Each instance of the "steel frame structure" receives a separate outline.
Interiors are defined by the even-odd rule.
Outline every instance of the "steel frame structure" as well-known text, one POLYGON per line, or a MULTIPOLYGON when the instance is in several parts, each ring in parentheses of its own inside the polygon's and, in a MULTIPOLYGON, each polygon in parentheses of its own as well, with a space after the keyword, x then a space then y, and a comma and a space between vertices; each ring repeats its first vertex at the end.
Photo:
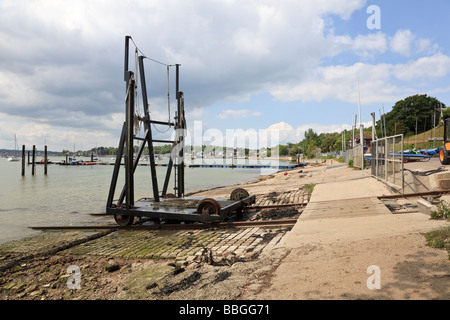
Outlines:
POLYGON ((184 193, 184 157, 183 153, 184 147, 184 132, 186 125, 184 107, 184 96, 183 92, 179 91, 179 64, 176 65, 176 88, 177 110, 174 122, 155 121, 150 118, 144 64, 145 56, 138 56, 140 82, 144 113, 144 115, 137 120, 144 122, 144 138, 138 137, 134 134, 136 81, 134 72, 129 71, 129 48, 131 36, 125 36, 125 45, 124 80, 126 83, 126 118, 122 128, 120 139, 107 201, 106 209, 107 213, 114 212, 119 208, 129 211, 135 207, 134 194, 134 174, 146 144, 148 145, 152 186, 153 192, 153 202, 160 202, 162 197, 166 196, 172 169, 174 166, 175 174, 175 196, 181 198, 184 193), (156 172, 155 158, 153 142, 159 142, 172 144, 176 150, 180 150, 178 155, 170 158, 161 195, 159 193, 158 182, 156 172), (155 140, 154 141, 151 128, 152 124, 173 126, 177 133, 175 141, 155 140), (125 183, 123 187, 117 203, 113 203, 123 154, 125 162, 125 183), (140 140, 141 142, 134 159, 134 140, 140 140))
POLYGON ((185 188, 184 171, 185 167, 184 160, 184 137, 186 133, 186 123, 184 107, 184 94, 179 89, 179 73, 180 65, 176 63, 176 89, 177 109, 174 122, 155 121, 150 118, 144 64, 145 56, 138 56, 138 64, 142 98, 143 102, 144 116, 137 119, 144 123, 144 137, 137 137, 134 132, 135 114, 135 104, 136 82, 134 72, 128 70, 130 36, 125 36, 125 43, 124 80, 126 84, 126 117, 122 129, 111 182, 106 207, 106 214, 114 215, 115 221, 121 226, 126 226, 132 224, 135 216, 169 220, 186 221, 225 221, 234 212, 240 212, 246 206, 255 202, 255 195, 250 196, 244 189, 237 189, 232 192, 229 199, 212 199, 184 198, 185 188), (134 174, 146 144, 148 145, 153 198, 140 199, 135 203, 134 196, 134 174), (170 159, 168 164, 161 195, 159 191, 153 142, 168 143, 173 145, 170 159), (173 126, 176 134, 174 140, 153 140, 152 129, 152 124, 173 126), (122 155, 124 155, 125 165, 125 182, 118 200, 114 203, 114 198, 121 166, 122 155), (174 169, 175 181, 174 194, 167 193, 172 168, 174 169), (133 144, 135 140, 140 140, 141 142, 135 157, 133 144))

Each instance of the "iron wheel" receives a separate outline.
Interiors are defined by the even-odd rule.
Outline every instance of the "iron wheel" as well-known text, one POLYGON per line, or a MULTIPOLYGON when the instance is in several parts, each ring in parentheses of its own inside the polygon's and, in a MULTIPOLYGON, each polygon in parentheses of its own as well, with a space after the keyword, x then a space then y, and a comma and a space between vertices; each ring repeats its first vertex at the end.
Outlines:
POLYGON ((123 227, 131 225, 134 221, 134 216, 128 215, 114 215, 114 219, 119 226, 123 227))
POLYGON ((242 188, 238 188, 234 190, 233 190, 230 196, 230 200, 237 201, 241 200, 245 198, 249 197, 249 193, 244 189, 242 188))
POLYGON ((197 207, 197 213, 201 215, 202 215, 203 218, 207 219, 212 215, 219 215, 220 213, 220 204, 214 199, 210 198, 206 198, 198 202, 197 207))

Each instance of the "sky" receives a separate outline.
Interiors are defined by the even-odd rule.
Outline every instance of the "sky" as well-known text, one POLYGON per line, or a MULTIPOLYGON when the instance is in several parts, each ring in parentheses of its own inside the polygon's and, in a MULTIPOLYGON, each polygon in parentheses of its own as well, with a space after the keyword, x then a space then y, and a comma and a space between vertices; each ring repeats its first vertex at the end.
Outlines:
MULTIPOLYGON (((249 132, 278 132, 278 143, 299 142, 310 127, 318 133, 350 131, 355 117, 367 127, 372 125, 371 113, 375 112, 378 121, 382 112, 389 112, 397 101, 416 94, 427 94, 450 106, 450 40, 448 36, 450 4, 449 0, 416 1, 386 0, 188 0, 131 0, 127 1, 85 0, 70 1, 52 0, 0 0, 0 148, 14 149, 14 133, 19 144, 42 149, 45 143, 51 151, 89 149, 101 146, 117 147, 125 115, 124 40, 126 35, 130 35, 142 54, 163 64, 146 59, 145 65, 151 117, 166 122, 176 109, 174 64, 180 64, 180 89, 184 94, 188 131, 197 130, 204 144, 232 135, 244 136, 249 132), (215 139, 209 138, 215 132, 215 139)), ((173 132, 165 127, 156 127, 155 137, 163 139, 173 132)), ((135 47, 132 43, 130 58, 130 71, 134 70, 135 47)))

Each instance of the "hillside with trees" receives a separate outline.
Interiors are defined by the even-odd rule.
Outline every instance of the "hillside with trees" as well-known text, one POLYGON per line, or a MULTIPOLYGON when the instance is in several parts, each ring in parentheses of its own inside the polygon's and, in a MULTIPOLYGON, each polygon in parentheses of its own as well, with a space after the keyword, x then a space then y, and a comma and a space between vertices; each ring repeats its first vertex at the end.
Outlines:
MULTIPOLYGON (((443 103, 435 98, 423 94, 411 96, 399 101, 393 106, 392 110, 384 115, 381 119, 376 122, 376 132, 378 137, 390 136, 399 134, 403 134, 406 137, 425 132, 440 124, 441 117, 450 116, 450 109, 443 103)), ((342 133, 327 133, 317 134, 312 127, 305 132, 305 138, 301 141, 297 143, 289 143, 285 146, 280 146, 280 155, 290 155, 303 154, 309 158, 314 157, 317 152, 325 153, 332 152, 338 152, 342 150, 342 133)), ((352 131, 344 131, 345 141, 348 142, 352 137, 352 131)), ((372 127, 364 128, 364 132, 372 135, 372 127)), ((359 128, 355 130, 355 136, 359 137, 359 128)))
POLYGON ((382 124, 381 120, 377 121, 377 130, 378 136, 385 136, 381 132, 381 128, 385 123, 387 136, 402 134, 406 136, 424 132, 438 125, 441 118, 441 109, 443 116, 450 115, 450 107, 448 110, 445 104, 432 97, 431 97, 430 97, 425 94, 411 96, 397 102, 389 113, 386 114, 382 124))

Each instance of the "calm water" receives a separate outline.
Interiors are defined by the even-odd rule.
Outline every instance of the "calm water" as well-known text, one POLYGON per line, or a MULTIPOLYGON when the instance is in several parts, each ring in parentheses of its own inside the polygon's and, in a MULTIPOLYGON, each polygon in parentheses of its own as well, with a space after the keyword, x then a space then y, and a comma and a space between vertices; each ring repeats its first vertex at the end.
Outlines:
MULTIPOLYGON (((0 158, 0 244, 40 233, 29 228, 31 226, 58 225, 74 225, 91 222, 94 218, 88 214, 104 212, 114 166, 62 166, 54 164, 48 166, 48 174, 44 176, 44 168, 40 165, 36 165, 36 174, 31 176, 31 166, 26 166, 26 175, 21 177, 21 162, 8 162, 6 158, 0 158)), ((239 183, 252 180, 262 173, 260 169, 193 168, 185 168, 185 188, 186 192, 239 183)), ((135 198, 152 197, 150 173, 150 167, 137 167, 135 178, 135 198)), ((157 167, 158 184, 161 190, 167 167, 157 167)), ((117 189, 121 190, 123 183, 124 170, 122 167, 117 189)), ((168 192, 173 192, 173 172, 172 177, 168 192)), ((49 160, 59 161, 64 159, 56 157, 49 160)), ((104 158, 104 162, 114 162, 109 158, 104 158)))

